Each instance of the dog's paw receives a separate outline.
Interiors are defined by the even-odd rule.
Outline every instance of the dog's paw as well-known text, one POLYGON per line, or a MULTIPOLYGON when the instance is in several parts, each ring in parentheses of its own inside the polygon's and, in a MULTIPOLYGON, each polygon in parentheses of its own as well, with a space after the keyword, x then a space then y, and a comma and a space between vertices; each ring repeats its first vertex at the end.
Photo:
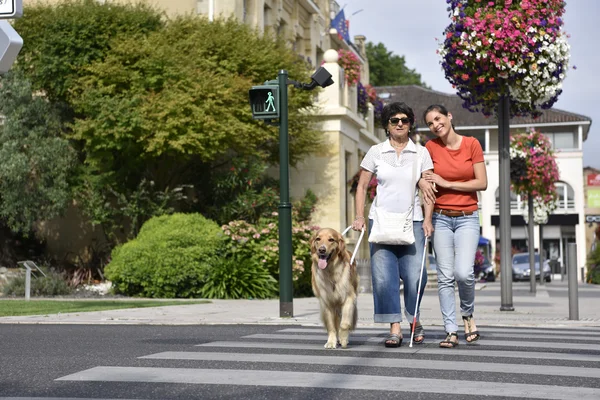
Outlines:
POLYGON ((332 341, 334 342, 328 341, 324 346, 324 348, 329 349, 336 349, 337 347, 337 341, 332 341))

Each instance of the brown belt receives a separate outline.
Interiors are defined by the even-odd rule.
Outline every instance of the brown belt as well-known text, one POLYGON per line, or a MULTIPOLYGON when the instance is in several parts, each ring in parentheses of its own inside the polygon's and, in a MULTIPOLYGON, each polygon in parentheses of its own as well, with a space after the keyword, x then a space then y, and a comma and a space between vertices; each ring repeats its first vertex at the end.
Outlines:
POLYGON ((438 209, 434 209, 434 212, 437 213, 451 217, 455 217, 472 215, 475 211, 464 211, 456 210, 438 209))

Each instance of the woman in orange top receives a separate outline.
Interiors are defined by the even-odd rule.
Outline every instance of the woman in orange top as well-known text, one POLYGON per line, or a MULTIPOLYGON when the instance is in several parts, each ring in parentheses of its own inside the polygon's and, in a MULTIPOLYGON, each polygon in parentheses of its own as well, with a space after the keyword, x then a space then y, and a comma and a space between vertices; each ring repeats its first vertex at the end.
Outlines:
POLYGON ((460 307, 467 343, 472 343, 480 338, 473 318, 475 281, 473 267, 480 234, 477 198, 476 192, 487 188, 487 177, 482 148, 475 138, 457 134, 452 123, 452 116, 443 105, 430 105, 424 113, 424 121, 436 138, 427 142, 426 147, 430 154, 434 165, 434 172, 424 175, 425 180, 434 184, 438 192, 436 197, 432 221, 434 226, 433 243, 437 263, 438 289, 441 310, 447 335, 446 339, 440 343, 440 347, 451 348, 458 346, 454 286, 457 281, 460 300, 460 307))

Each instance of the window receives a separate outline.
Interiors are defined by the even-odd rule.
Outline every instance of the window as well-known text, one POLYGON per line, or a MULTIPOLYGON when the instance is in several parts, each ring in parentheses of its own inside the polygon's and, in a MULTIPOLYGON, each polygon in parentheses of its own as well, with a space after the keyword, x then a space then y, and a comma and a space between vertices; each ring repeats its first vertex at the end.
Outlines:
MULTIPOLYGON (((557 200, 557 206, 553 213, 560 213, 575 212, 575 206, 574 191, 572 187, 566 183, 562 182, 558 182, 555 184, 558 197, 557 200)), ((511 210, 523 211, 527 204, 527 202, 518 195, 511 191, 510 195, 511 203, 511 210)), ((496 211, 499 211, 499 188, 497 188, 495 193, 496 203, 496 211)))
POLYGON ((557 209, 553 212, 563 212, 574 211, 575 209, 574 191, 571 186, 563 182, 557 182, 556 187, 558 196, 557 205, 557 209))
POLYGON ((574 133, 565 132, 563 133, 544 133, 544 135, 548 137, 551 143, 554 150, 575 149, 576 147, 575 142, 575 138, 574 133))

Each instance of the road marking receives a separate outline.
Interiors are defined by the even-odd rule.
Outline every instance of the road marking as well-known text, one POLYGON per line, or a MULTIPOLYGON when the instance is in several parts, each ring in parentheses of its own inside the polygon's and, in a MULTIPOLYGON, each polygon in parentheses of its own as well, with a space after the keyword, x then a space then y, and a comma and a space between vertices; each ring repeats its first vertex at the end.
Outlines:
MULTIPOLYGON (((600 351, 600 345, 581 343, 566 343, 562 342, 558 345, 557 343, 544 342, 538 343, 530 341, 496 341, 487 339, 478 341, 476 347, 487 347, 500 346, 532 348, 556 348, 574 350, 600 351)), ((316 335, 305 335, 267 334, 253 334, 242 337, 245 339, 294 340, 299 341, 326 341, 326 334, 316 335)), ((379 342, 383 342, 384 337, 359 337, 350 335, 350 342, 368 343, 379 342)))
MULTIPOLYGON (((325 356, 277 354, 198 352, 163 352, 147 356, 139 357, 145 359, 215 361, 274 363, 297 364, 311 364, 345 366, 355 366, 393 368, 406 368, 405 364, 399 363, 397 358, 376 358, 341 356, 325 356)), ((410 359, 410 368, 432 370, 456 370, 516 374, 525 374, 591 378, 600 378, 600 369, 594 368, 523 364, 466 362, 451 360, 445 361, 410 359)))
MULTIPOLYGON (((514 333, 516 337, 522 339, 524 335, 535 335, 536 339, 541 337, 537 335, 552 335, 551 338, 556 338, 556 335, 567 335, 569 339, 600 341, 599 337, 593 338, 589 336, 600 335, 600 332, 579 332, 577 327, 571 330, 551 329, 530 329, 508 328, 483 327, 478 325, 478 329, 482 335, 488 336, 503 333, 514 333), (579 336, 586 336, 580 338, 579 336)), ((282 333, 320 333, 325 334, 325 328, 286 328, 276 331, 282 333)), ((386 328, 378 329, 359 329, 352 332, 352 335, 382 335, 383 338, 390 331, 386 328)), ((446 333, 440 328, 436 329, 432 327, 425 326, 426 335, 432 334, 446 336, 446 333)), ((410 330, 404 330, 405 333, 410 333, 410 330)))
MULTIPOLYGON (((398 348, 386 348, 381 345, 367 345, 353 346, 352 342, 347 349, 338 349, 334 351, 342 352, 362 352, 424 354, 433 355, 484 357, 516 358, 561 360, 568 361, 600 362, 600 355, 580 354, 565 353, 539 352, 508 351, 490 350, 478 350, 472 346, 467 349, 456 348, 451 350, 438 348, 429 348, 415 345, 412 349, 407 346, 398 348)), ((324 349, 322 344, 283 343, 247 342, 236 342, 218 341, 196 345, 199 347, 266 349, 314 350, 319 351, 333 351, 324 349)))
POLYGON ((56 379, 60 381, 134 382, 157 383, 212 384, 251 386, 347 389, 426 393, 435 393, 447 395, 471 395, 476 392, 478 396, 496 396, 538 399, 560 399, 597 400, 600 396, 600 389, 592 388, 507 383, 503 382, 489 382, 396 377, 330 373, 278 371, 214 369, 164 368, 120 367, 100 366, 56 379))

